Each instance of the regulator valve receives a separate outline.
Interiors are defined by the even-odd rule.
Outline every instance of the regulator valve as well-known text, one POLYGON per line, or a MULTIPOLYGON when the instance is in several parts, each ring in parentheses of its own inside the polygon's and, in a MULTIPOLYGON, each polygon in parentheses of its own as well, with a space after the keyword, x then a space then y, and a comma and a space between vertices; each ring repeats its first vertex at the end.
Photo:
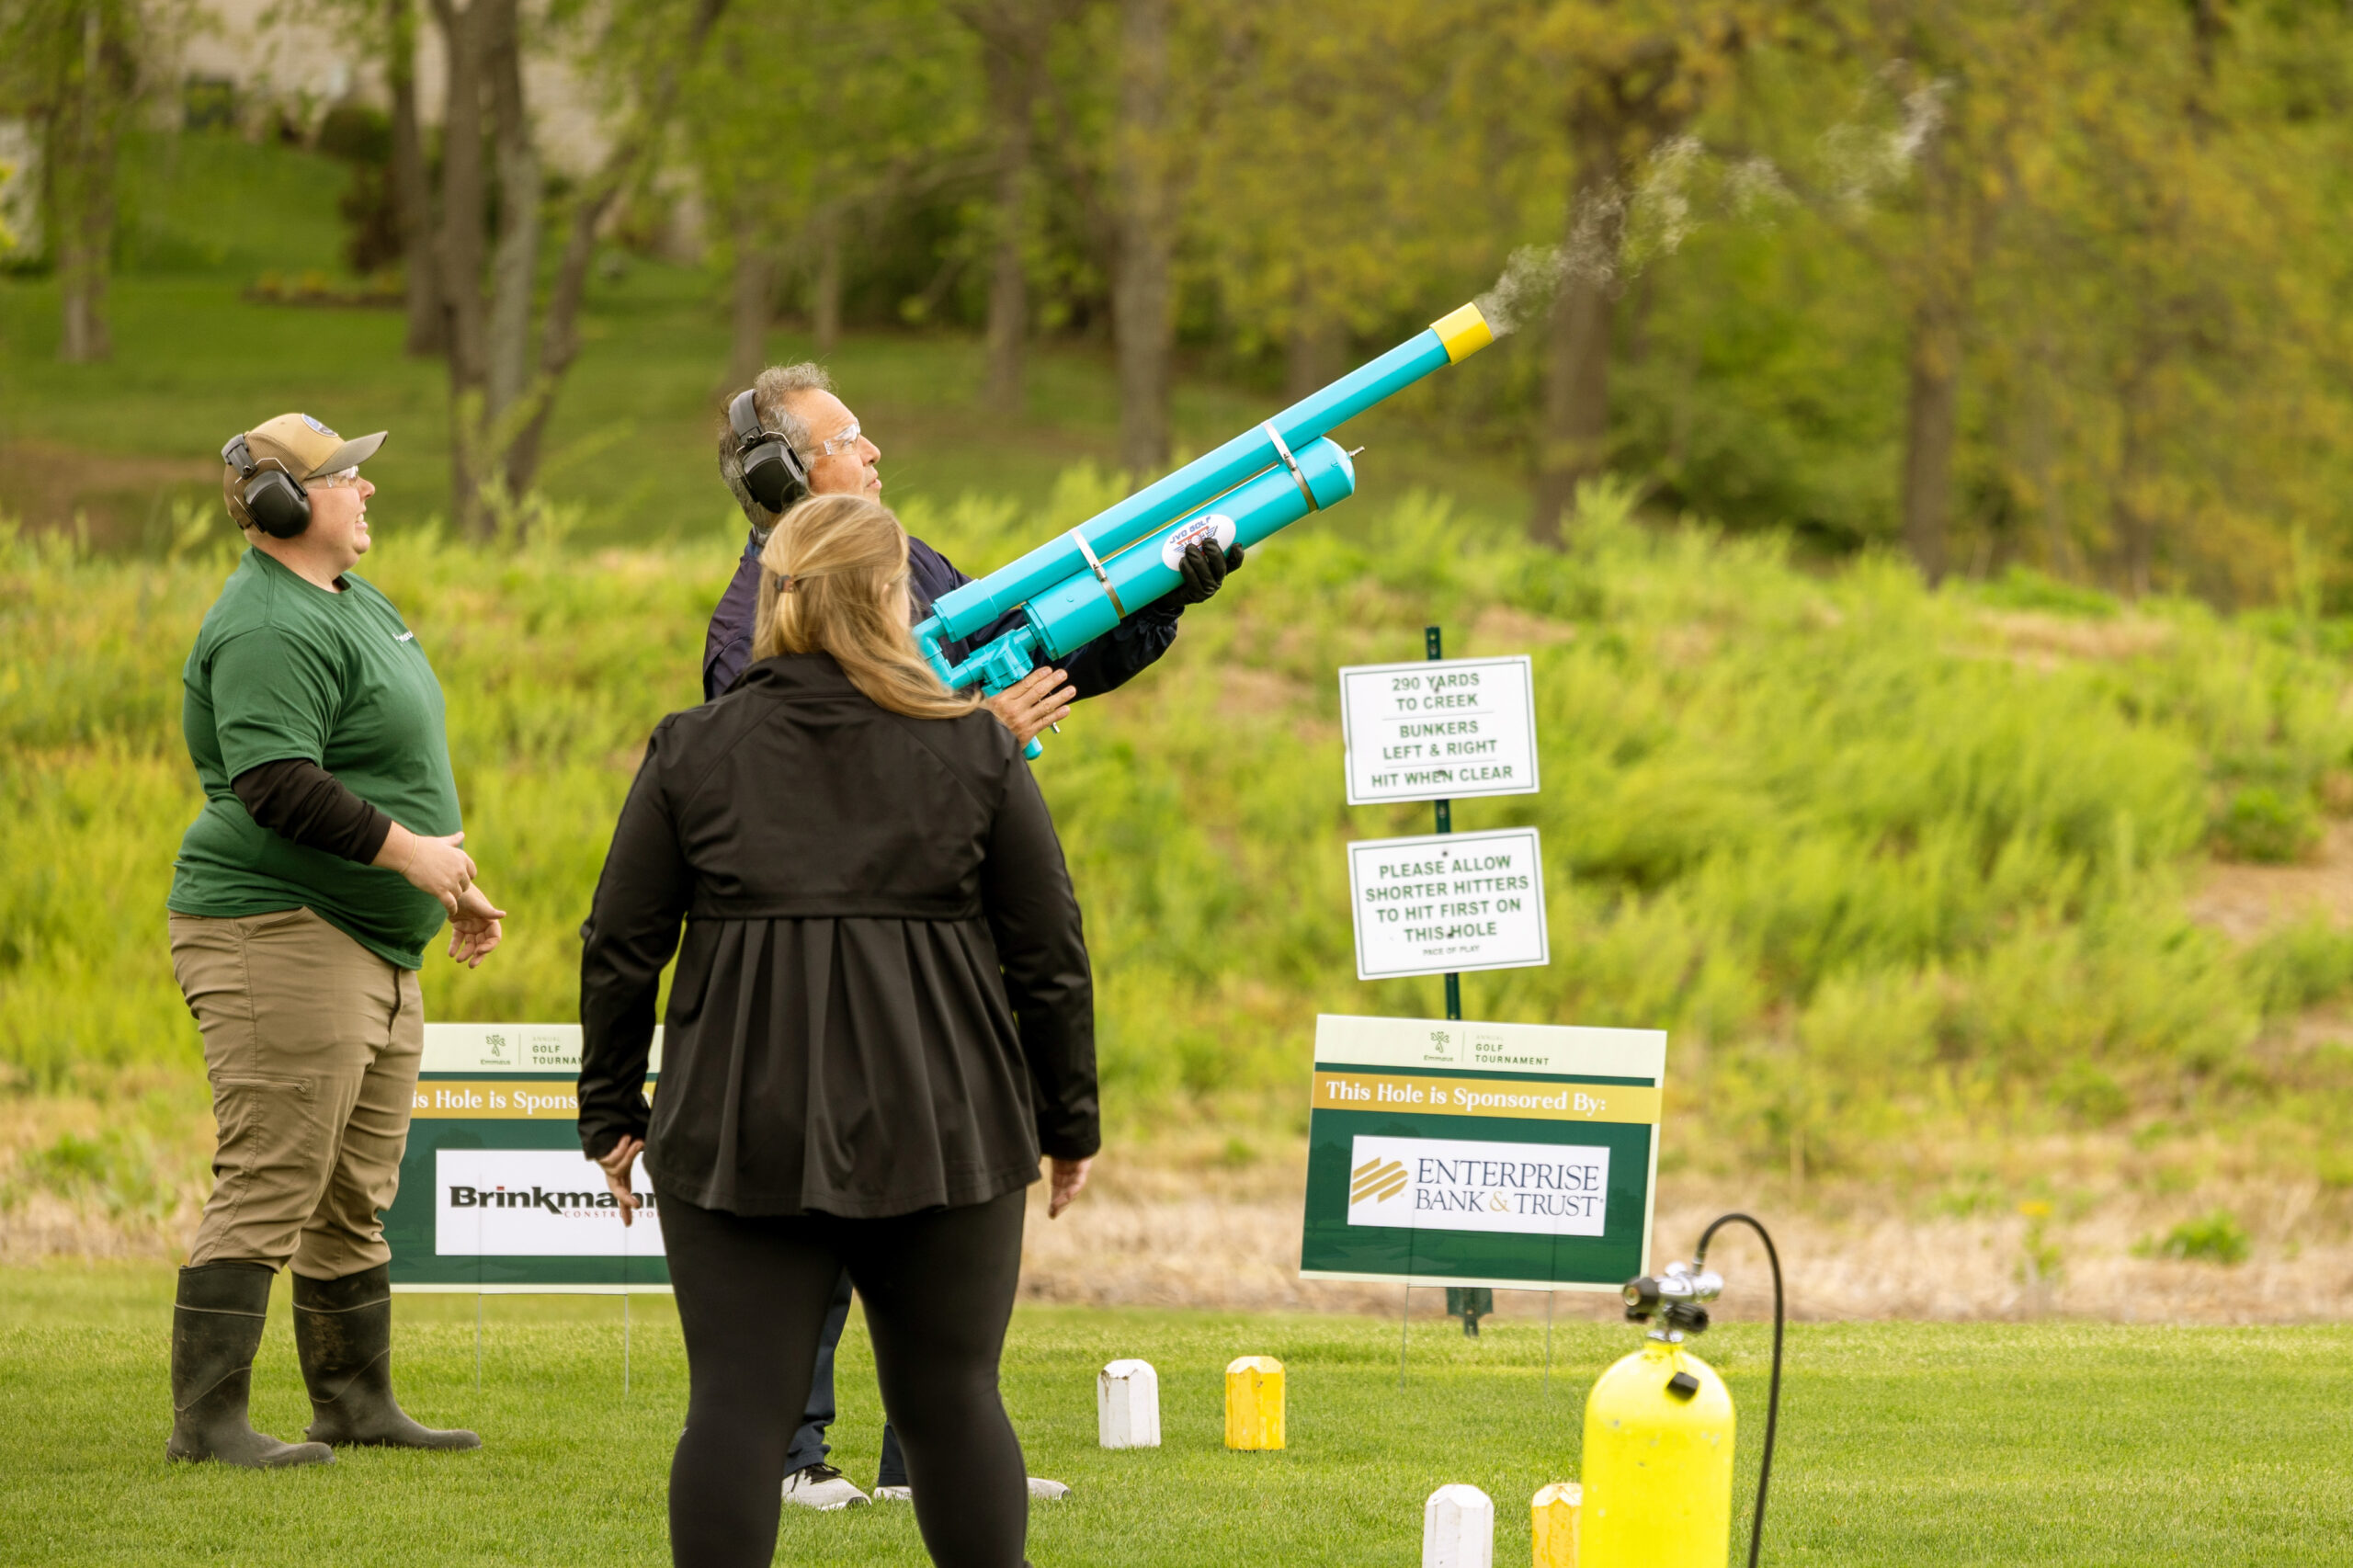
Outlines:
POLYGON ((1696 1268, 1678 1261, 1670 1263, 1661 1275, 1642 1277, 1629 1282, 1622 1290, 1628 1322, 1654 1324, 1648 1336, 1670 1343, 1679 1342, 1688 1334, 1699 1334, 1707 1328, 1711 1319, 1704 1304, 1720 1297, 1723 1283, 1722 1277, 1701 1266, 1696 1268))

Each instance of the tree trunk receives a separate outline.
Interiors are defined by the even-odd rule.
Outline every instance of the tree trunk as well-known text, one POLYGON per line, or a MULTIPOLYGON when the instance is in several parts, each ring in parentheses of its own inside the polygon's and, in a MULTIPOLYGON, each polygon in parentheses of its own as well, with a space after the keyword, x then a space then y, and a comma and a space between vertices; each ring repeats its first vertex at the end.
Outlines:
POLYGON ((1551 316, 1532 533, 1546 542, 1564 543, 1577 484, 1602 473, 1608 460, 1608 380, 1615 279, 1624 233, 1624 187, 1620 163, 1623 129, 1615 119, 1597 114, 1582 117, 1574 129, 1577 155, 1567 239, 1569 264, 1551 316))
POLYGON ((1927 582, 1934 585, 1947 571, 1952 455, 1955 444, 1959 405, 1960 337, 1955 312, 1932 299, 1915 307, 1909 352, 1906 440, 1902 497, 1902 524, 1904 541, 1927 582))
POLYGON ((986 328, 985 405, 1017 419, 1023 407, 1024 356, 1028 322, 1025 246, 1028 199, 1033 148, 1033 111, 1039 65, 1029 51, 1024 31, 999 16, 982 39, 990 119, 995 141, 994 187, 995 231, 986 328))
POLYGON ((1295 403, 1333 381, 1342 370, 1348 338, 1345 324, 1316 302, 1312 290, 1302 281, 1299 290, 1291 328, 1286 340, 1285 391, 1287 402, 1295 403))
POLYGON ((679 44, 647 62, 644 75, 635 83, 635 108, 616 132, 601 167, 574 199, 565 244, 557 264, 542 324, 537 372, 532 381, 527 408, 519 410, 507 456, 507 481, 518 494, 533 483, 547 421, 552 410, 555 392, 580 351, 579 323, 598 231, 606 215, 660 141, 675 111, 686 72, 698 57, 726 5, 726 0, 694 0, 691 17, 679 44))
POLYGON ((499 197, 499 235, 491 261, 493 292, 487 318, 486 400, 483 418, 486 444, 495 449, 494 470, 512 495, 520 495, 529 476, 516 474, 506 460, 513 449, 512 435, 501 429, 502 422, 524 393, 531 367, 531 330, 541 216, 542 179, 528 121, 520 68, 519 20, 517 0, 497 0, 487 15, 485 84, 492 107, 499 197))
POLYGON ((122 17, 117 7, 92 4, 82 12, 78 58, 62 95, 46 119, 42 164, 62 303, 60 359, 73 364, 110 359, 112 346, 107 306, 117 204, 116 179, 119 119, 137 75, 122 17))
POLYGON ((818 254, 813 290, 812 319, 815 353, 821 359, 831 356, 839 343, 843 290, 842 216, 837 210, 826 209, 819 213, 817 235, 818 254))
POLYGON ((475 0, 461 13, 451 0, 431 0, 443 36, 446 71, 442 197, 438 258, 450 390, 452 521, 461 533, 477 535, 486 531, 489 520, 480 492, 491 457, 477 447, 487 375, 486 313, 481 288, 484 248, 483 206, 485 198, 481 108, 482 82, 486 62, 485 21, 489 12, 507 0, 475 0))
POLYGON ((2148 384, 2166 353, 2145 340, 2143 351, 2117 388, 2121 438, 2117 471, 2110 490, 2110 525, 2119 553, 2124 593, 2136 599, 2146 596, 2151 588, 2157 526, 2143 501, 2142 487, 2149 450, 2143 407, 2148 384))
POLYGON ((388 43, 387 81, 392 105, 391 174, 404 262, 406 318, 405 353, 415 358, 440 354, 445 339, 438 259, 433 230, 430 182, 424 150, 415 74, 415 0, 387 0, 388 43))
POLYGON ((750 385, 766 363, 766 334, 770 322, 775 287, 776 265, 774 250, 766 244, 749 201, 742 203, 732 225, 734 254, 732 282, 731 346, 726 389, 728 396, 750 385))
POLYGON ((1121 0, 1122 51, 1118 142, 1115 152, 1120 205, 1113 310, 1120 408, 1120 462, 1138 482, 1159 474, 1167 464, 1172 444, 1171 393, 1174 324, 1172 278, 1173 220, 1165 125, 1169 63, 1169 0, 1121 0))

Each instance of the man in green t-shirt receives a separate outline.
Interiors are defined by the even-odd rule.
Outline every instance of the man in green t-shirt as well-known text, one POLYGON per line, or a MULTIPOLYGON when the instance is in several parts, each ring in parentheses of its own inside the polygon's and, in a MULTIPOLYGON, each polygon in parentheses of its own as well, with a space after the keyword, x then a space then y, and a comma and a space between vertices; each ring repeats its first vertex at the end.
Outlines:
POLYGON ((168 904, 174 972, 200 1028, 219 1132, 214 1187, 179 1282, 171 1346, 175 1418, 166 1455, 264 1468, 329 1460, 339 1443, 454 1449, 480 1446, 472 1432, 428 1430, 403 1414, 391 1390, 389 1255, 379 1217, 396 1193, 423 1044, 418 971, 426 945, 449 919, 451 957, 476 965, 500 944, 503 915, 474 883, 446 742, 442 694, 426 653, 391 601, 349 570, 370 547, 365 504, 375 489, 357 470, 384 440, 382 432, 347 441, 308 415, 290 413, 233 438, 224 449, 224 499, 250 545, 206 618, 184 670, 183 729, 206 801, 182 842, 168 904), (291 1265, 298 1355, 315 1413, 304 1444, 284 1444, 251 1429, 246 1400, 275 1270, 291 1265))

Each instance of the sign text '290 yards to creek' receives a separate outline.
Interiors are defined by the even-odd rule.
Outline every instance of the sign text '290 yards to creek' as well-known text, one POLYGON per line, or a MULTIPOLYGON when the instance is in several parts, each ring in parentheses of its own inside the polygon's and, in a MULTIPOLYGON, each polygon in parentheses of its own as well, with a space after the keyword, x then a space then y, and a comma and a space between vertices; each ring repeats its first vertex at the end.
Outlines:
POLYGON ((1534 827, 1353 842, 1348 846, 1358 979, 1366 980, 1546 965, 1550 961, 1539 836, 1534 827))
POLYGON ((1530 658, 1524 655, 1353 666, 1340 669, 1347 801, 1350 805, 1531 793, 1539 790, 1530 658))

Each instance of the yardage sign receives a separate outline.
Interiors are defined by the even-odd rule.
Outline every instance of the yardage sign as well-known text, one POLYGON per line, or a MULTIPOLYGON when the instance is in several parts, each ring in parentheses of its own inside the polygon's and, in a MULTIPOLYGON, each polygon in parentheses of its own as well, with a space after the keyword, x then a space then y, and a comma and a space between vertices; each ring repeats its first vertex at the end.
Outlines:
POLYGON ((1340 671, 1347 801, 1354 804, 1529 793, 1539 790, 1530 658, 1516 656, 1345 666, 1340 671))
POLYGON ((1539 835, 1535 828, 1512 829, 1353 842, 1348 846, 1358 979, 1366 980, 1545 965, 1549 960, 1539 835))
MULTIPOLYGON (((636 1223, 624 1227, 600 1169, 582 1155, 576 1137, 576 1083, 583 1044, 579 1025, 428 1025, 398 1196, 383 1218, 394 1290, 473 1293, 661 1291, 669 1288, 658 1215, 641 1160, 631 1184, 642 1201, 636 1223)), ((659 1074, 661 1041, 657 1028, 648 1082, 659 1074)))
POLYGON ((1303 1277, 1546 1290, 1614 1290, 1647 1270, 1666 1036, 1664 1032, 1325 1016, 1318 1018, 1310 1127, 1310 1159, 1301 1271, 1303 1277))

